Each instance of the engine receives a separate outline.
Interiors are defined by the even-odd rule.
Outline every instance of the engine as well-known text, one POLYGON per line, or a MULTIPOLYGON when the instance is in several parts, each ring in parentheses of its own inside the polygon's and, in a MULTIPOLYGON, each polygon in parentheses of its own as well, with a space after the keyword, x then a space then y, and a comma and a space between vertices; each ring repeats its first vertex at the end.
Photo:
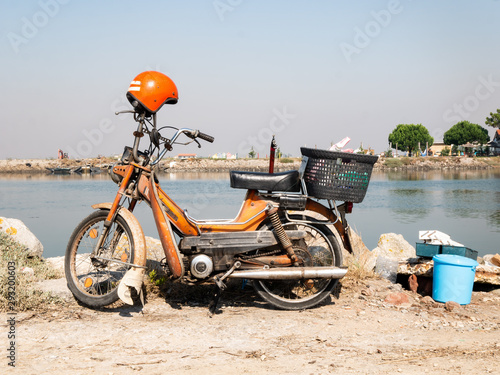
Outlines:
POLYGON ((213 263, 210 257, 204 254, 202 254, 194 257, 191 262, 190 269, 191 274, 196 278, 203 279, 207 277, 212 273, 213 269, 213 263))

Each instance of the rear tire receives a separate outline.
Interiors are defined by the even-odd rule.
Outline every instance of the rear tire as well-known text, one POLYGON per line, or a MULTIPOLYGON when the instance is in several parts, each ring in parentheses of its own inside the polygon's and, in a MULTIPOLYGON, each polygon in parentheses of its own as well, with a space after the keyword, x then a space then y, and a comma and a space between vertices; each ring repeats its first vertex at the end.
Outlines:
MULTIPOLYGON (((332 292, 338 283, 338 279, 309 279, 305 280, 257 280, 253 283, 255 289, 262 299, 280 309, 289 310, 300 310, 310 308, 317 305, 326 299, 332 292)), ((294 241, 294 249, 298 258, 303 262, 305 266, 335 266, 340 267, 342 264, 342 253, 341 248, 337 240, 331 231, 325 225, 288 222, 282 225, 286 230, 301 230, 306 232, 306 237, 298 241, 294 241)))
POLYGON ((117 216, 115 220, 111 225, 104 240, 103 244, 96 254, 95 250, 101 234, 105 230, 104 226, 109 210, 100 210, 93 213, 83 220, 74 230, 67 246, 65 257, 65 274, 68 286, 76 299, 89 307, 103 307, 118 301, 118 287, 119 283, 130 266, 119 263, 112 260, 133 264, 134 258, 134 239, 127 223, 121 216, 117 216), (98 257, 111 260, 98 259, 98 257))

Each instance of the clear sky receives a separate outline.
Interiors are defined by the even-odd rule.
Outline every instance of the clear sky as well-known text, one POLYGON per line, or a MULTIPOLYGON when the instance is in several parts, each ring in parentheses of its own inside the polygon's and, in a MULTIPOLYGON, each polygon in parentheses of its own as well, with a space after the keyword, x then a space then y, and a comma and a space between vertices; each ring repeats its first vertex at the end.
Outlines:
POLYGON ((169 75, 178 86, 180 100, 175 106, 163 106, 158 115, 160 124, 196 128, 216 137, 215 143, 198 150, 194 145, 175 149, 174 153, 197 153, 205 156, 218 152, 247 154, 251 145, 263 157, 268 151, 271 134, 275 134, 282 152, 299 156, 301 146, 325 148, 347 136, 351 138, 350 148, 370 147, 380 152, 388 148, 388 134, 400 123, 423 124, 435 139, 441 142, 443 133, 458 121, 467 120, 487 128, 491 137, 494 129, 484 124, 485 118, 500 106, 500 0, 464 1, 460 0, 320 1, 267 0, 119 1, 42 0, 38 1, 0 0, 0 64, 2 76, 0 158, 34 158, 57 157, 58 148, 69 153, 71 157, 121 154, 124 145, 131 145, 135 124, 128 115, 114 116, 114 110, 128 107, 125 95, 131 80, 142 71, 154 69, 169 75))

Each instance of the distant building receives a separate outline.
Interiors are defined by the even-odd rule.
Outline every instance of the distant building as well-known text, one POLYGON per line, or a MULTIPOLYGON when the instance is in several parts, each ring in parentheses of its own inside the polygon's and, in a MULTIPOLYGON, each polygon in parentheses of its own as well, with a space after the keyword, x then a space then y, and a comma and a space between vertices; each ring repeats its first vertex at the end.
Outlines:
POLYGON ((237 159, 237 155, 236 155, 229 153, 218 153, 211 156, 212 159, 237 159))
POLYGON ((490 152, 494 155, 500 155, 500 129, 497 129, 493 138, 492 141, 488 142, 487 144, 490 148, 490 152))
POLYGON ((177 157, 179 159, 187 159, 196 158, 197 156, 197 154, 178 154, 177 157))
POLYGON ((431 152, 433 156, 439 156, 441 153, 443 149, 448 148, 451 150, 451 146, 449 145, 447 145, 442 142, 434 142, 432 146, 430 147, 429 148, 430 153, 431 152))

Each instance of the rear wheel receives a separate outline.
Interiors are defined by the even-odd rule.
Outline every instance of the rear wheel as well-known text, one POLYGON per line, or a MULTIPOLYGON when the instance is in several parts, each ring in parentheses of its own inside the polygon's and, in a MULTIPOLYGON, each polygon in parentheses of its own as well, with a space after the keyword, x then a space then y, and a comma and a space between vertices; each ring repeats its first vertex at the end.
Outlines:
MULTIPOLYGON (((254 287, 259 295, 266 301, 278 308, 288 310, 300 310, 309 308, 318 304, 327 298, 338 283, 338 279, 304 279, 300 280, 255 280, 254 287)), ((342 266, 342 255, 341 248, 337 240, 330 230, 326 226, 319 224, 299 223, 289 222, 282 225, 287 230, 297 230, 306 232, 305 238, 294 242, 293 246, 295 253, 299 260, 301 266, 313 266, 317 267, 326 266, 342 266)))
POLYGON ((83 220, 75 229, 68 243, 65 256, 65 273, 68 286, 75 298, 84 304, 93 307, 103 307, 118 301, 117 291, 119 283, 130 266, 123 263, 133 263, 134 257, 134 240, 129 226, 122 217, 118 215, 107 231, 104 226, 109 210, 100 210, 93 213, 83 220), (105 236, 99 249, 95 249, 103 232, 105 236))

